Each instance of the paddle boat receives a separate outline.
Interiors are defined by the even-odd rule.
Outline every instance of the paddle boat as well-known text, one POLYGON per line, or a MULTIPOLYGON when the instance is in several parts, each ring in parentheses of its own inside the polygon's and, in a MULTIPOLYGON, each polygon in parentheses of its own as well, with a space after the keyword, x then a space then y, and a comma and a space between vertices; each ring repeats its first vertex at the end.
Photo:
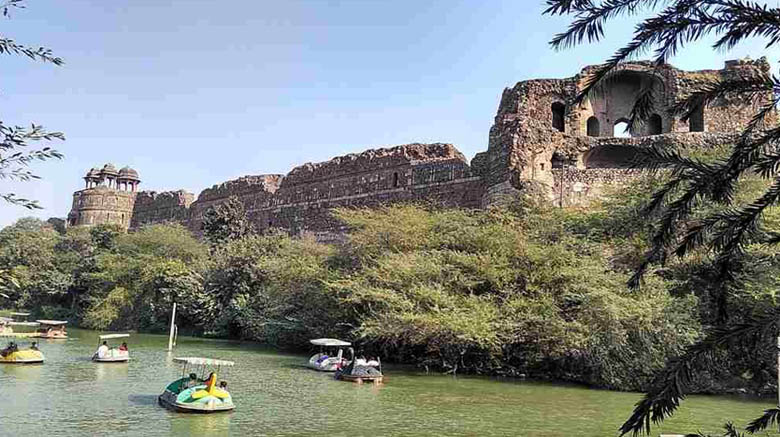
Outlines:
POLYGON ((34 341, 31 346, 25 349, 20 349, 15 342, 10 342, 6 348, 0 350, 0 363, 7 364, 32 364, 43 363, 45 358, 41 351, 37 349, 37 345, 34 341))
POLYGON ((334 377, 338 380, 353 382, 360 384, 367 382, 371 382, 375 384, 381 384, 383 381, 383 375, 381 369, 381 362, 379 358, 375 359, 355 358, 353 347, 348 349, 350 357, 346 366, 336 371, 334 377))
POLYGON ((65 326, 68 322, 67 321, 47 320, 37 320, 36 322, 40 324, 40 327, 37 331, 36 337, 40 338, 55 339, 66 339, 67 337, 65 326))
POLYGON ((38 335, 34 331, 34 329, 40 325, 36 322, 14 321, 12 318, 0 317, 0 337, 34 337, 38 335), (21 327, 30 328, 26 331, 18 332, 21 327))
POLYGON ((125 342, 122 342, 121 346, 117 348, 108 346, 107 340, 121 338, 126 338, 130 337, 130 334, 107 334, 105 335, 99 335, 98 346, 98 350, 92 355, 92 361, 113 363, 118 362, 126 362, 130 359, 128 350, 125 342))
POLYGON ((12 319, 4 317, 0 317, 0 336, 9 336, 13 334, 13 330, 9 323, 13 321, 12 319))
POLYGON ((310 343, 320 347, 320 352, 312 356, 308 361, 307 366, 318 371, 334 372, 347 364, 343 357, 343 347, 350 347, 351 343, 336 339, 327 338, 311 339, 310 343))
POLYGON ((227 390, 227 383, 223 381, 217 386, 218 375, 222 367, 231 367, 235 364, 230 361, 196 357, 176 357, 173 361, 182 365, 181 377, 168 385, 165 390, 158 398, 159 404, 176 412, 189 413, 209 413, 229 411, 235 408, 230 394, 227 390))

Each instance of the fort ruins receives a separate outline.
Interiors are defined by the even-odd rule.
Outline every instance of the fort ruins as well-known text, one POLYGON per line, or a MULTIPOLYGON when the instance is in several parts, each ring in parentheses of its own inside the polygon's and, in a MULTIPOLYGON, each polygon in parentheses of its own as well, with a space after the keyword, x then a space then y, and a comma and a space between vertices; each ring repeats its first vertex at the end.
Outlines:
POLYGON ((73 193, 73 206, 67 220, 68 227, 112 223, 131 229, 154 223, 180 223, 199 235, 204 212, 234 195, 242 201, 256 229, 281 228, 295 234, 309 232, 326 241, 342 231, 341 224, 328 213, 331 208, 372 206, 409 201, 428 201, 451 207, 486 208, 517 195, 531 181, 547 189, 549 200, 562 205, 586 204, 603 193, 606 187, 629 183, 636 174, 629 166, 633 156, 631 145, 706 148, 729 145, 764 102, 723 98, 696 110, 687 122, 670 115, 670 106, 704 85, 739 75, 766 73, 770 68, 765 58, 754 60, 727 61, 722 70, 683 71, 668 65, 658 66, 646 62, 626 63, 599 91, 581 103, 573 104, 593 67, 586 67, 573 78, 526 80, 504 90, 490 133, 487 150, 476 155, 470 162, 452 144, 410 144, 345 155, 320 163, 309 163, 293 168, 289 173, 246 176, 215 185, 196 196, 183 190, 166 192, 136 191, 141 179, 136 171, 126 167, 118 171, 110 164, 87 172, 85 189, 73 193), (649 86, 654 89, 656 111, 634 136, 622 135, 637 96, 649 86))

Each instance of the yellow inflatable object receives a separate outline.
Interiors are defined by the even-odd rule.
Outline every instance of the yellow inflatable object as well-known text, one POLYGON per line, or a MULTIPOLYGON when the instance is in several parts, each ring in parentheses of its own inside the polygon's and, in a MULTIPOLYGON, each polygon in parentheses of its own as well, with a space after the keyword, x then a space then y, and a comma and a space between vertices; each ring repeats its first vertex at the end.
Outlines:
POLYGON ((44 357, 42 353, 38 350, 27 349, 25 350, 18 350, 9 354, 4 357, 0 355, 0 363, 38 363, 44 361, 44 357))
POLYGON ((206 386, 206 390, 199 390, 193 393, 192 396, 193 399, 199 399, 209 395, 214 396, 221 399, 228 397, 228 393, 221 389, 216 387, 217 375, 214 373, 212 373, 209 379, 205 381, 206 386))

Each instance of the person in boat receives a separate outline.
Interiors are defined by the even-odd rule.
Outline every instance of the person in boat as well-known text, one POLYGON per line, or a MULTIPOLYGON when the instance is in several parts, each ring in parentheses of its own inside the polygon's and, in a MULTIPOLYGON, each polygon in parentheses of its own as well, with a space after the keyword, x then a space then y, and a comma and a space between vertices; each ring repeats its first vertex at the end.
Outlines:
POLYGON ((39 350, 37 346, 37 342, 32 342, 32 343, 30 347, 31 350, 39 350))
POLYGON ((227 382, 223 380, 223 381, 220 382, 220 388, 225 391, 227 391, 227 382))
POLYGON ((189 375, 189 379, 186 383, 185 385, 185 389, 190 388, 196 386, 200 384, 200 382, 197 377, 196 373, 190 373, 189 375))
POLYGON ((119 350, 120 351, 126 352, 128 351, 128 347, 126 342, 124 342, 120 345, 119 350))
POLYGON ((109 350, 108 346, 106 341, 103 341, 101 347, 100 345, 96 353, 96 354, 98 358, 104 358, 108 352, 109 350))
POLYGON ((19 348, 16 345, 13 341, 10 341, 5 349, 0 350, 0 356, 5 357, 14 352, 19 348))

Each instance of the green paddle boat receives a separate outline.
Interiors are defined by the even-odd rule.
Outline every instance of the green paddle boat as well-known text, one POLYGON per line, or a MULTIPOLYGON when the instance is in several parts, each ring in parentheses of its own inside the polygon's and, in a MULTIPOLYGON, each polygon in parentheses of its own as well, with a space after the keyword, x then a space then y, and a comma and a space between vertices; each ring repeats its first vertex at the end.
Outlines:
POLYGON ((177 412, 188 413, 209 413, 229 411, 235 408, 230 394, 227 390, 227 382, 221 381, 217 387, 218 375, 222 367, 231 367, 235 364, 230 361, 196 357, 178 357, 173 360, 182 365, 181 377, 168 385, 165 390, 158 398, 160 405, 177 412))

